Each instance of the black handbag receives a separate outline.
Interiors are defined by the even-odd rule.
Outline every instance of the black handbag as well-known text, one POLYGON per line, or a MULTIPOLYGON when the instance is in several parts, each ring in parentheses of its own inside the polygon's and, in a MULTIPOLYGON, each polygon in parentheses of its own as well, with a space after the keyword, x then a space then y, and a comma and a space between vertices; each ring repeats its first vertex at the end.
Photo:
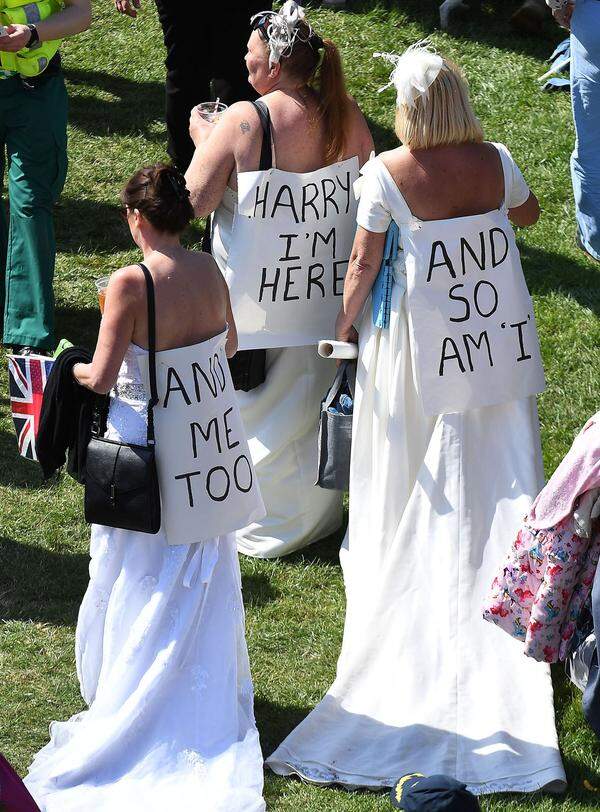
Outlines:
POLYGON ((87 449, 85 495, 85 518, 87 522, 133 531, 155 534, 160 530, 161 522, 160 494, 155 456, 155 439, 153 409, 158 401, 156 382, 156 334, 154 288, 152 278, 146 266, 140 263, 146 279, 148 311, 149 365, 150 394, 147 423, 147 446, 128 444, 104 438, 101 434, 100 421, 96 423, 87 449))
POLYGON ((232 358, 228 359, 229 366, 235 390, 250 391, 265 382, 266 374, 266 350, 260 349, 238 351, 232 358))

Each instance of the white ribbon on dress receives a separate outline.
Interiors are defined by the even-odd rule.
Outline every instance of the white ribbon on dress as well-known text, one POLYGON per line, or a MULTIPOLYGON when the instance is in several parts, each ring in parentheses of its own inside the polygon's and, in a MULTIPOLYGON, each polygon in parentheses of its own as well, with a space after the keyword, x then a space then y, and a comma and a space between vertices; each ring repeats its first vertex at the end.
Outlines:
POLYGON ((377 91, 382 92, 393 85, 397 89, 397 106, 405 105, 414 108, 417 97, 427 96, 429 88, 433 83, 443 67, 443 58, 434 51, 429 40, 423 40, 411 45, 401 56, 392 53, 376 52, 373 56, 377 58, 382 58, 394 65, 388 83, 377 91))

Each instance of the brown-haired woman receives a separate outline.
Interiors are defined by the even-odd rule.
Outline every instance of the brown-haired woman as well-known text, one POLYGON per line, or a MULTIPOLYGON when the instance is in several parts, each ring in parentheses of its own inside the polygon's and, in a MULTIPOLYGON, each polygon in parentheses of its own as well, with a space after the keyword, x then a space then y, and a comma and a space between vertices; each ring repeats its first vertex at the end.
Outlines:
MULTIPOLYGON (((347 95, 339 53, 333 42, 321 38, 310 26, 301 7, 288 1, 277 16, 267 11, 253 18, 246 59, 250 82, 261 97, 259 104, 268 122, 263 126, 258 108, 244 101, 230 107, 215 124, 207 122, 194 110, 189 128, 197 148, 186 177, 196 215, 205 216, 214 212, 212 234, 213 255, 230 281, 228 259, 234 248, 237 255, 244 255, 235 218, 238 199, 238 175, 262 169, 297 174, 310 173, 337 162, 355 158, 358 169, 369 157, 374 145, 365 120, 354 100, 347 95), (263 146, 272 138, 265 166, 263 146)), ((316 434, 320 402, 334 374, 328 362, 318 359, 314 346, 283 346, 273 343, 267 346, 265 383, 248 392, 239 392, 239 400, 267 512, 266 518, 238 533, 238 550, 249 555, 265 558, 288 554, 335 531, 341 523, 341 494, 314 488, 317 467, 316 434)), ((298 234, 304 224, 289 213, 289 224, 278 233, 298 234)), ((352 218, 352 212, 339 215, 338 226, 343 228, 345 218, 352 218)))
MULTIPOLYGON (((65 812, 131 810, 194 809, 264 811, 262 757, 253 715, 252 686, 245 643, 239 569, 234 533, 203 539, 201 526, 196 544, 170 544, 164 524, 156 535, 92 525, 90 581, 80 609, 76 635, 76 660, 82 695, 89 708, 68 721, 52 725, 51 740, 34 759, 26 783, 41 809, 65 812)), ((226 284, 211 256, 184 250, 179 237, 193 215, 183 175, 171 167, 156 165, 138 171, 123 190, 122 201, 132 237, 141 250, 155 287, 157 364, 182 364, 184 353, 223 343, 229 325, 227 353, 235 352, 236 341, 226 284)), ((96 351, 91 364, 76 364, 73 371, 76 381, 98 393, 111 392, 106 438, 146 445, 148 396, 142 372, 148 345, 147 293, 144 274, 138 264, 115 271, 110 280, 96 351)), ((161 442, 157 434, 156 456, 160 466, 161 442)))

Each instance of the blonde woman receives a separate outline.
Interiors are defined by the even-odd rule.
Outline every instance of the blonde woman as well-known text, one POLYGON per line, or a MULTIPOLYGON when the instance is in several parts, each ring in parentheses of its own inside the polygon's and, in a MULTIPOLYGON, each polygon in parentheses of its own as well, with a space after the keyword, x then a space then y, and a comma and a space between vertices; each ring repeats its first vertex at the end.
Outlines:
POLYGON ((353 323, 359 321, 359 355, 351 465, 349 530, 341 554, 347 597, 346 625, 336 680, 322 701, 270 757, 267 764, 279 774, 295 773, 315 782, 375 788, 391 786, 398 777, 411 772, 452 775, 476 794, 564 789, 565 777, 557 742, 549 668, 524 657, 520 645, 482 621, 482 601, 506 548, 543 479, 535 397, 544 384, 533 318, 519 319, 520 308, 531 308, 509 219, 520 227, 534 224, 539 216, 538 204, 505 146, 485 142, 458 67, 421 45, 396 58, 392 80, 398 91, 396 131, 403 145, 370 161, 365 168, 356 236, 337 326, 337 339, 358 341, 353 323), (395 264, 388 327, 375 327, 369 297, 380 267, 387 230, 393 220, 400 228, 404 260, 395 264), (456 336, 458 329, 475 337, 478 346, 456 342, 456 353, 442 349, 432 376, 423 361, 439 336, 456 336), (420 306, 428 285, 447 284, 453 296, 426 310, 420 306), (489 365, 486 341, 473 326, 485 317, 494 366, 489 365), (509 326, 523 321, 520 336, 528 358, 517 364, 519 329, 509 326), (508 301, 515 318, 508 323, 498 317, 508 301), (433 412, 433 402, 446 405, 433 412))

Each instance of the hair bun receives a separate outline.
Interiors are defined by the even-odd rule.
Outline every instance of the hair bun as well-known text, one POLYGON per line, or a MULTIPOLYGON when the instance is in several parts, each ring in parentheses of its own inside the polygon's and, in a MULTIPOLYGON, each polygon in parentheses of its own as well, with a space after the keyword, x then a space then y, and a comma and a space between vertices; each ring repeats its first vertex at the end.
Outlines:
POLYGON ((129 181, 121 196, 122 202, 130 208, 137 208, 140 212, 153 226, 159 230, 171 233, 181 233, 193 218, 194 214, 184 176, 177 168, 171 165, 159 163, 139 170, 129 181))

